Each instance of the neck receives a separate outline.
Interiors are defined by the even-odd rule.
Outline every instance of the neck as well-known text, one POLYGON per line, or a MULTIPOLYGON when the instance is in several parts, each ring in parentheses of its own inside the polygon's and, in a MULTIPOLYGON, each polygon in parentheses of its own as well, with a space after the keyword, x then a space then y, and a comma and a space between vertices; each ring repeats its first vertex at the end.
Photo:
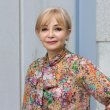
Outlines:
POLYGON ((48 55, 48 58, 50 62, 56 55, 62 51, 62 49, 60 49, 56 51, 47 51, 48 55))

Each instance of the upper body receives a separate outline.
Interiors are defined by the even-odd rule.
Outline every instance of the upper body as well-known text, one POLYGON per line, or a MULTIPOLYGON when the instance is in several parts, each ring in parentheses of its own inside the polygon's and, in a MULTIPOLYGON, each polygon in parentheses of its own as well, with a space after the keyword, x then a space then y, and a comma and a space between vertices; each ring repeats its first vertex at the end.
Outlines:
POLYGON ((59 8, 49 8, 41 13, 38 18, 36 23, 35 30, 36 33, 44 47, 46 48, 47 52, 46 56, 35 61, 31 64, 27 74, 26 76, 25 85, 24 97, 23 104, 23 110, 89 110, 90 108, 90 95, 94 96, 97 100, 106 106, 106 110, 110 110, 110 79, 100 72, 90 61, 85 58, 78 56, 80 55, 73 54, 66 49, 66 45, 70 35, 72 29, 71 22, 70 18, 68 14, 65 9, 59 8))
POLYGON ((46 57, 46 56, 33 62, 30 66, 28 73, 26 77, 25 85, 25 89, 23 106, 23 110, 90 110, 90 97, 91 95, 97 99, 95 100, 97 100, 103 104, 106 105, 107 103, 110 99, 110 78, 107 77, 102 73, 88 60, 84 58, 72 53, 65 49, 66 50, 61 51, 61 53, 55 56, 53 60, 51 62, 47 62, 46 57))

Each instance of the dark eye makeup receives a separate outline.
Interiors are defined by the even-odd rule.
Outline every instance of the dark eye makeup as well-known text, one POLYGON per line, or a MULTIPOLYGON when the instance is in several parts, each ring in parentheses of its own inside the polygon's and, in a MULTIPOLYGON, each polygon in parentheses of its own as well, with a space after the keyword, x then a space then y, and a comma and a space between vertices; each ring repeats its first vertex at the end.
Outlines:
MULTIPOLYGON (((64 30, 60 27, 54 27, 54 30, 57 31, 61 31, 64 30)), ((41 31, 48 31, 48 28, 47 27, 43 27, 42 29, 41 27, 41 31)))
POLYGON ((45 28, 42 28, 41 31, 47 31, 49 29, 45 28))
POLYGON ((55 30, 58 31, 62 31, 62 28, 60 27, 56 27, 55 30))

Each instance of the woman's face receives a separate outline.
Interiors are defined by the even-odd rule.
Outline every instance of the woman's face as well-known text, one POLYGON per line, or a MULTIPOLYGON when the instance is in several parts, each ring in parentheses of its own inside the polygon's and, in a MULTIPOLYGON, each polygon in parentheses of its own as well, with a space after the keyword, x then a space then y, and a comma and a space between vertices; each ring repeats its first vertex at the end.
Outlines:
POLYGON ((61 26, 62 25, 59 25, 55 18, 52 18, 48 25, 46 25, 42 26, 38 34, 39 37, 43 45, 47 50, 48 51, 54 51, 54 52, 59 50, 63 48, 65 43, 65 39, 66 40, 68 36, 66 28, 61 26))

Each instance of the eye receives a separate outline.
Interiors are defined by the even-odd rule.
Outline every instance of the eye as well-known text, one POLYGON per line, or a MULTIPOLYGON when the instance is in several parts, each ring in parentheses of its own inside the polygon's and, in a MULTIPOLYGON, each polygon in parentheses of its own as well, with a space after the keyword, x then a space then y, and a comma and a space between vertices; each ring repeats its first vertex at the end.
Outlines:
POLYGON ((55 30, 58 31, 62 31, 62 28, 58 27, 56 27, 55 30))
POLYGON ((49 29, 45 28, 42 28, 41 31, 47 31, 49 29))

